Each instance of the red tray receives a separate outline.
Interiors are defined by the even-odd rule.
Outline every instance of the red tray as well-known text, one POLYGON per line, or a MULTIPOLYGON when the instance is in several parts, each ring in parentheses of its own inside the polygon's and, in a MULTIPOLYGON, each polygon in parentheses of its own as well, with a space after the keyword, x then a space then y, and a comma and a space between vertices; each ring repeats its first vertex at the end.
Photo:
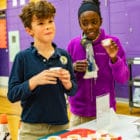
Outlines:
MULTIPOLYGON (((78 134, 82 137, 86 137, 90 134, 93 134, 97 132, 94 130, 83 128, 77 128, 79 129, 75 129, 64 133, 59 135, 61 138, 67 138, 68 135, 77 134, 78 134)), ((121 136, 117 136, 119 137, 111 138, 111 140, 123 140, 121 136)))
POLYGON ((97 132, 94 130, 83 128, 78 128, 80 129, 75 129, 67 132, 63 134, 58 135, 62 138, 64 138, 68 136, 69 135, 74 134, 78 134, 82 137, 87 137, 88 134, 92 134, 97 132))

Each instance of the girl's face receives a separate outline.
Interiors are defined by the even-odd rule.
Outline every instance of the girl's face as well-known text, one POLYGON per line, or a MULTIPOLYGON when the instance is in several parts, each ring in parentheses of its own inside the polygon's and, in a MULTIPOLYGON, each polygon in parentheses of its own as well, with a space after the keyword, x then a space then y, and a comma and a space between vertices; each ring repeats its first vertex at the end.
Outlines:
POLYGON ((53 18, 43 19, 38 19, 34 16, 32 20, 31 27, 31 29, 28 28, 28 33, 34 38, 34 42, 37 42, 44 43, 42 42, 47 43, 53 42, 52 41, 54 38, 56 29, 55 28, 54 18, 52 17, 53 18))
POLYGON ((100 30, 100 27, 102 22, 101 18, 98 14, 97 12, 91 11, 86 11, 82 13, 79 18, 79 22, 80 26, 83 31, 83 32, 87 37, 87 38, 91 40, 95 40, 99 34, 100 30))

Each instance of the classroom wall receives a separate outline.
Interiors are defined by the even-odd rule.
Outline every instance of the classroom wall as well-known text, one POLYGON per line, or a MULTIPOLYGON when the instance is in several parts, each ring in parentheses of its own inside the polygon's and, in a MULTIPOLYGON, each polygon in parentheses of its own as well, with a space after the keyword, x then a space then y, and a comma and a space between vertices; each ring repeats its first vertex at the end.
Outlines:
MULTIPOLYGON (((110 0, 109 9, 109 14, 110 12, 109 18, 110 16, 109 24, 110 34, 115 35, 113 36, 118 36, 121 42, 126 53, 127 60, 128 58, 139 57, 140 57, 140 35, 140 31, 139 27, 140 23, 139 17, 140 13, 140 0, 110 0)), ((124 85, 116 83, 116 89, 117 97, 126 98, 128 98, 129 94, 129 92, 128 83, 124 84, 124 85)), ((133 65, 132 68, 133 77, 137 76, 135 75, 140 75, 140 65, 133 65)))
MULTIPOLYGON (((32 40, 32 38, 27 35, 21 22, 18 15, 21 11, 21 9, 23 5, 17 0, 17 2, 16 7, 12 0, 7 0, 7 9, 5 10, 6 12, 6 19, 7 23, 6 27, 7 33, 7 48, 5 49, 0 49, 0 56, 1 60, 4 60, 1 63, 0 76, 9 76, 9 72, 11 71, 12 62, 14 58, 12 57, 11 59, 11 55, 16 54, 18 51, 26 49, 28 46, 29 48, 29 44, 32 40), (18 47, 13 44, 10 47, 10 36, 11 32, 13 35, 15 31, 19 33, 19 43, 18 47), (11 52, 12 49, 13 52, 11 52)), ((81 32, 78 21, 77 16, 77 14, 78 8, 81 2, 81 0, 50 0, 55 6, 57 11, 55 20, 56 22, 56 28, 57 26, 56 36, 54 40, 59 46, 60 47, 65 49, 70 39, 79 34, 81 34, 81 32)), ((104 21, 103 26, 106 27, 106 31, 108 32, 109 31, 108 20, 107 11, 108 13, 108 7, 106 7, 103 5, 102 7, 104 8, 103 17, 105 17, 106 20, 104 21)), ((30 0, 25 0, 25 4, 26 3, 30 0)))

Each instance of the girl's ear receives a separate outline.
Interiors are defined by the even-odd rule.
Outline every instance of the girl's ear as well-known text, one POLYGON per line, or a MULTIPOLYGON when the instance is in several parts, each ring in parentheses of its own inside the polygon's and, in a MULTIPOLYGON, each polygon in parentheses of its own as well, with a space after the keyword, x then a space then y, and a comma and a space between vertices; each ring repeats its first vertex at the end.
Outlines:
POLYGON ((80 17, 78 17, 78 21, 80 28, 81 26, 80 17))
POLYGON ((27 27, 25 27, 25 31, 31 36, 33 36, 33 32, 31 28, 27 27))
POLYGON ((100 27, 102 25, 103 21, 102 17, 101 19, 100 17, 100 27))

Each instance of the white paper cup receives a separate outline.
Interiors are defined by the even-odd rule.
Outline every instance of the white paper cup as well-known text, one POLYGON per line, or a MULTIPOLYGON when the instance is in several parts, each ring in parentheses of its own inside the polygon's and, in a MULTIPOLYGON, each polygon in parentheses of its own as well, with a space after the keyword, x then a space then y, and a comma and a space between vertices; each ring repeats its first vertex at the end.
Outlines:
POLYGON ((67 136, 67 140, 81 140, 81 136, 77 134, 72 134, 67 136))
POLYGON ((48 70, 58 70, 62 68, 60 67, 53 67, 48 70))
POLYGON ((101 44, 104 46, 110 46, 111 44, 111 39, 109 38, 107 39, 102 40, 101 44))
POLYGON ((87 140, 97 140, 102 137, 101 136, 99 133, 94 133, 92 134, 88 134, 87 138, 89 139, 87 140))
POLYGON ((61 137, 59 136, 50 136, 46 139, 49 140, 61 140, 61 137))

